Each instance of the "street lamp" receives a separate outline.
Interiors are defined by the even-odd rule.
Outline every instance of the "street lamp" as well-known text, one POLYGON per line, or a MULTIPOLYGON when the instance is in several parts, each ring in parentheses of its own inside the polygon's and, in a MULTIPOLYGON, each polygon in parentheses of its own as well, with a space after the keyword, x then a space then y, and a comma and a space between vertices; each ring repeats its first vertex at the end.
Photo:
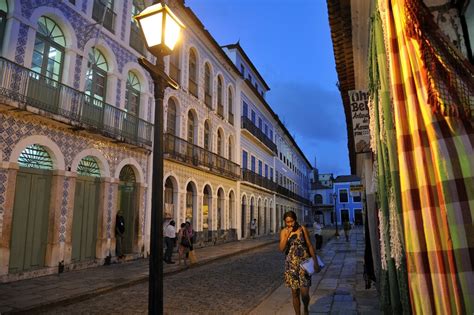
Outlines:
POLYGON ((155 107, 153 145, 153 158, 151 204, 150 256, 149 261, 149 314, 163 314, 163 167, 163 102, 165 87, 171 87, 176 89, 180 86, 164 72, 164 56, 170 54, 178 41, 181 30, 184 26, 165 4, 156 3, 145 9, 138 15, 134 17, 138 22, 148 50, 156 57, 156 65, 142 57, 137 60, 149 73, 153 79, 154 87, 155 107))
POLYGON ((332 195, 334 202, 334 209, 335 215, 336 229, 335 236, 338 237, 339 237, 338 224, 337 214, 336 205, 337 193, 333 192, 335 193, 332 193, 332 195))

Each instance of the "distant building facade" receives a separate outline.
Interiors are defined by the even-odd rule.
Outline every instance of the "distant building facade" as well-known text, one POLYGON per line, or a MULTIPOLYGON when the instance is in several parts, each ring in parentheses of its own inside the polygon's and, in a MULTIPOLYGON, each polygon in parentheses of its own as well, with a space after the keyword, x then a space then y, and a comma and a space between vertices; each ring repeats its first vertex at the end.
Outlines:
POLYGON ((360 177, 353 175, 344 175, 342 176, 338 176, 334 179, 333 190, 336 197, 335 200, 336 220, 339 225, 347 221, 357 225, 363 225, 363 208, 361 192, 357 192, 351 191, 351 187, 359 186, 361 183, 360 177))

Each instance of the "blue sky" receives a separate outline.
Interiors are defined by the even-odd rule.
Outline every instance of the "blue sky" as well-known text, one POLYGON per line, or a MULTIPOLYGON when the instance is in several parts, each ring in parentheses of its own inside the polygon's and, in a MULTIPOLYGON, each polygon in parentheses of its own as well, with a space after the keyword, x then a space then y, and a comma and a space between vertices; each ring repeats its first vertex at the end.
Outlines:
POLYGON ((336 86, 337 78, 329 27, 326 1, 321 0, 186 0, 185 4, 189 6, 220 45, 235 43, 239 40, 241 45, 271 89, 266 96, 268 102, 295 139, 312 165, 316 156, 318 168, 321 173, 350 174, 347 145, 347 134, 341 96, 336 86))

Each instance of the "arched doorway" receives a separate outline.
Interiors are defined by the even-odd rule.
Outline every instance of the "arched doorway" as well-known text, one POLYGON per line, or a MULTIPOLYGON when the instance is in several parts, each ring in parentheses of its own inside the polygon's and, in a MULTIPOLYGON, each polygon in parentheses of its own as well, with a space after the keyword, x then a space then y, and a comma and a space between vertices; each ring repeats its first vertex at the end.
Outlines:
POLYGON ((267 222, 268 224, 267 219, 268 221, 267 216, 267 212, 268 204, 266 199, 264 202, 264 209, 263 213, 264 219, 264 226, 263 233, 266 234, 267 234, 267 222))
POLYGON ((175 205, 177 204, 177 191, 175 183, 175 179, 170 176, 166 179, 165 183, 164 200, 164 211, 163 215, 165 220, 168 219, 172 219, 177 220, 176 209, 175 205))
POLYGON ((254 197, 251 197, 250 202, 250 221, 245 224, 249 226, 250 229, 250 222, 252 222, 252 221, 255 217, 255 204, 254 197))
POLYGON ((224 214, 223 216, 224 210, 224 205, 225 197, 224 192, 222 188, 219 188, 217 195, 218 199, 217 206, 217 219, 216 217, 217 223, 217 231, 219 238, 224 232, 225 227, 224 220, 224 214))
POLYGON ((229 196, 229 203, 228 222, 228 226, 229 230, 234 229, 235 229, 235 225, 234 221, 235 215, 234 217, 235 199, 233 191, 230 191, 229 196))
POLYGON ((212 192, 211 188, 207 185, 204 187, 203 194, 203 202, 202 213, 203 233, 204 241, 210 241, 212 238, 211 232, 212 230, 212 192))
POLYGON ((242 196, 242 203, 241 220, 241 238, 245 238, 246 224, 246 202, 247 204, 246 198, 247 200, 246 196, 242 196))
POLYGON ((185 219, 186 221, 191 223, 194 229, 198 228, 197 227, 196 217, 195 215, 196 211, 197 197, 197 191, 195 186, 194 183, 190 182, 187 184, 186 191, 186 206, 185 219))
POLYGON ((53 163, 51 157, 44 147, 36 143, 25 148, 21 153, 18 159, 18 163, 20 167, 17 173, 14 202, 12 216, 9 270, 10 273, 16 273, 38 268, 43 267, 45 263, 46 246, 48 241, 49 213, 51 186, 53 163))
POLYGON ((76 262, 94 259, 96 256, 96 247, 98 227, 97 226, 98 218, 100 187, 100 177, 101 175, 99 166, 95 158, 91 156, 85 156, 79 163, 77 170, 78 176, 76 180, 73 216, 72 237, 72 252, 71 256, 72 260, 76 262))
POLYGON ((263 217, 262 200, 260 199, 258 199, 257 206, 257 232, 256 230, 257 235, 262 235, 263 231, 263 227, 264 221, 263 217))
POLYGON ((118 206, 117 210, 122 212, 125 224, 125 230, 123 240, 123 253, 134 253, 134 245, 137 239, 139 223, 138 212, 138 187, 136 180, 135 172, 130 165, 125 165, 120 172, 119 179, 120 180, 119 187, 118 206))

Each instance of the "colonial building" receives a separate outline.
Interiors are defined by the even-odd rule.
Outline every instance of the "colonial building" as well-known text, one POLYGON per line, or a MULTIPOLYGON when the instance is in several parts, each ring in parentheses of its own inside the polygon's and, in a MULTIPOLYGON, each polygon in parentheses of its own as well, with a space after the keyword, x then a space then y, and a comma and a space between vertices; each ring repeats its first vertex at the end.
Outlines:
MULTIPOLYGON (((124 251, 128 260, 143 257, 149 252, 151 164, 154 106, 152 79, 136 60, 143 55, 153 61, 142 42, 137 25, 131 18, 152 1, 41 1, 0 1, 0 281, 4 282, 108 263, 115 260, 115 215, 121 210, 125 219, 124 251)), ((181 87, 177 90, 167 90, 164 99, 164 216, 180 222, 190 221, 197 232, 197 247, 248 237, 251 217, 258 219, 258 235, 275 233, 282 224, 282 212, 292 209, 303 219, 308 213, 308 177, 310 166, 300 149, 264 98, 269 87, 239 45, 220 47, 184 1, 169 1, 170 7, 186 26, 180 43, 171 56, 165 58, 165 70, 181 87)))

